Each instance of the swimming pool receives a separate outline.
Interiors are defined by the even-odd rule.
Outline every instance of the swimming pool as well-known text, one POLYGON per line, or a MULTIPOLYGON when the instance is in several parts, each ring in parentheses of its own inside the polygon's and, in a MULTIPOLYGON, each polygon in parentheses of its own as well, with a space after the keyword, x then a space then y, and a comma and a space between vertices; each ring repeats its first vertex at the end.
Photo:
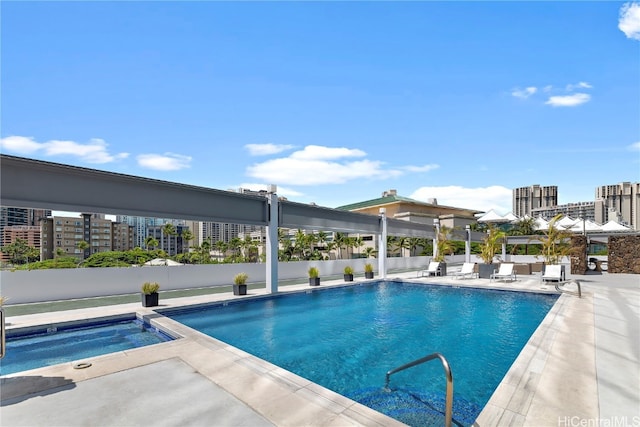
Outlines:
POLYGON ((37 368, 84 359, 91 357, 168 341, 174 338, 148 324, 137 319, 135 315, 131 315, 126 318, 120 317, 109 320, 96 320, 88 322, 43 326, 28 328, 24 330, 8 330, 6 336, 6 353, 4 358, 0 359, 0 375, 5 375, 37 368))
POLYGON ((393 376, 391 382, 394 393, 383 393, 385 373, 389 370, 431 353, 440 352, 448 359, 454 378, 454 421, 467 425, 473 422, 529 338, 557 299, 557 295, 459 288, 388 281, 375 284, 366 284, 221 304, 193 309, 166 310, 162 313, 181 323, 291 371, 312 381, 411 425, 429 424, 427 415, 435 417, 433 423, 442 425, 443 402, 445 383, 442 367, 438 362, 421 365, 393 376))

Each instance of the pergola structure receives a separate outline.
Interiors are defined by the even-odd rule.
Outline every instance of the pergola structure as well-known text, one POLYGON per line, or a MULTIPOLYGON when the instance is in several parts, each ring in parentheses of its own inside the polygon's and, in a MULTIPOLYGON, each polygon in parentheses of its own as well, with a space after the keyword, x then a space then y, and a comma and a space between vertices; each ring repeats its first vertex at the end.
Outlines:
POLYGON ((5 155, 0 155, 0 205, 4 206, 125 215, 170 218, 266 226, 267 230, 266 253, 266 284, 268 292, 275 293, 278 289, 278 227, 378 234, 380 243, 378 269, 381 277, 386 278, 386 245, 387 235, 436 238, 436 226, 386 218, 383 210, 379 216, 375 216, 286 201, 278 200, 275 186, 269 186, 266 197, 244 194, 129 175, 5 155))

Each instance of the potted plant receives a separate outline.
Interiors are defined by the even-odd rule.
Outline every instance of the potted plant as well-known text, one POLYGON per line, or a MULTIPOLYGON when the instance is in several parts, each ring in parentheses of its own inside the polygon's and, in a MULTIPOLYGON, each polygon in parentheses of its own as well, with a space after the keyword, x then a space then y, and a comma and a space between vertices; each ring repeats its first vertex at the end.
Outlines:
POLYGON ((480 256, 485 264, 478 264, 478 268, 479 278, 484 278, 489 279, 494 270, 493 261, 495 254, 500 247, 505 236, 504 232, 492 225, 490 225, 487 230, 487 235, 483 240, 480 256))
POLYGON ((344 269, 344 280, 345 282, 349 282, 353 281, 354 277, 354 272, 352 267, 348 266, 347 265, 344 269))
POLYGON ((234 278, 233 293, 235 295, 246 295, 247 293, 247 288, 246 281, 248 278, 248 274, 243 272, 236 274, 234 278))
POLYGON ((374 277, 373 266, 372 264, 368 263, 366 263, 364 267, 365 274, 365 278, 367 279, 371 279, 374 277))
POLYGON ((319 286, 320 284, 319 270, 315 267, 310 267, 308 271, 309 281, 309 285, 312 286, 319 286))
POLYGON ((156 282, 145 282, 142 286, 142 295, 141 293, 142 301, 142 307, 149 307, 158 306, 159 295, 158 292, 160 285, 156 282))

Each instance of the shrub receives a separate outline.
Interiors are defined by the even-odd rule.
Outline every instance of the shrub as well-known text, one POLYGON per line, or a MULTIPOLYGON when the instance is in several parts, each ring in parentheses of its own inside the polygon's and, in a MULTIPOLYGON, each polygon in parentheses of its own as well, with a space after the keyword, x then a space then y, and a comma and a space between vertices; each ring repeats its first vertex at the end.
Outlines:
POLYGON ((366 263, 364 267, 364 271, 367 273, 372 273, 373 271, 373 265, 369 263, 366 263))
POLYGON ((352 267, 348 266, 347 265, 344 269, 344 274, 351 275, 349 274, 353 274, 354 271, 352 267))
POLYGON ((319 272, 318 268, 314 267, 310 267, 308 271, 308 274, 310 278, 315 278, 319 277, 319 272))
POLYGON ((142 291, 143 293, 148 295, 153 293, 157 293, 160 287, 160 285, 156 282, 145 282, 142 286, 142 291))
POLYGON ((234 278, 234 283, 237 285, 241 285, 245 284, 248 278, 248 274, 243 272, 236 274, 234 278))

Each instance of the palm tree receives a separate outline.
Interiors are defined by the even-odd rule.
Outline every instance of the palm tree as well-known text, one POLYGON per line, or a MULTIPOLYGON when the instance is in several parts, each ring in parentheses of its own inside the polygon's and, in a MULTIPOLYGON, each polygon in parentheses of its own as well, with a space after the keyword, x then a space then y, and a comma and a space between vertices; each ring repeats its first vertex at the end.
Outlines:
POLYGON ((180 236, 183 242, 183 253, 185 253, 189 251, 189 242, 194 239, 193 231, 192 233, 188 228, 184 228, 186 229, 183 229, 180 236))
POLYGON ((86 249, 90 247, 89 243, 83 240, 78 242, 77 241, 76 247, 82 251, 82 259, 86 258, 85 257, 85 253, 86 249))
POLYGON ((171 223, 167 223, 161 227, 161 247, 164 251, 165 248, 164 239, 165 234, 168 238, 166 247, 166 251, 169 255, 171 253, 170 248, 170 237, 173 236, 177 235, 176 229, 174 225, 171 223))
POLYGON ((152 236, 148 236, 145 240, 145 248, 146 246, 147 250, 151 250, 155 249, 158 245, 158 241, 152 236))
POLYGON ((367 258, 375 257, 376 251, 373 247, 369 246, 367 246, 364 250, 364 254, 365 254, 367 258))
POLYGON ((556 227, 556 222, 564 216, 560 213, 550 221, 549 220, 548 229, 543 231, 544 236, 539 236, 534 239, 541 241, 542 246, 542 254, 547 264, 558 264, 562 257, 570 255, 572 251, 571 247, 567 242, 573 235, 572 233, 566 230, 556 227))

